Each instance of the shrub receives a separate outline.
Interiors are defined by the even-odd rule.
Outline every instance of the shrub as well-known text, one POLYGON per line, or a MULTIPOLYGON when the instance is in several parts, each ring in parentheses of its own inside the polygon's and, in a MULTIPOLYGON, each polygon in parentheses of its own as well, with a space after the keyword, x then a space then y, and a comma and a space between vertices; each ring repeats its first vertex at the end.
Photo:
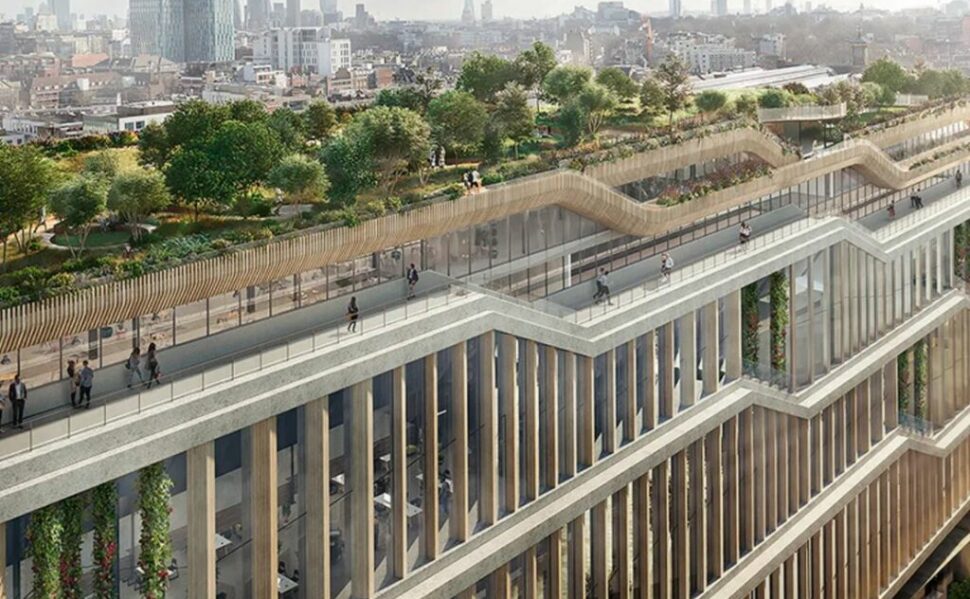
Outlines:
POLYGON ((462 184, 456 183, 448 186, 442 190, 443 195, 450 200, 454 200, 461 197, 465 194, 465 188, 462 184))
POLYGON ((10 305, 19 302, 21 295, 17 288, 8 286, 0 286, 0 305, 10 305))

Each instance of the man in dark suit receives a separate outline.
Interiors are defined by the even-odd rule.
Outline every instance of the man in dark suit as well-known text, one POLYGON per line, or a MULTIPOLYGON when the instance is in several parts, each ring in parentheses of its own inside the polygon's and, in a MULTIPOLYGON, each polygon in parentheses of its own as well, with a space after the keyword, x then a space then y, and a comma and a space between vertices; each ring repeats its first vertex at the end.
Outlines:
POLYGON ((27 397, 27 387, 21 380, 19 372, 9 387, 8 396, 13 406, 13 426, 22 430, 23 426, 24 410, 27 397))

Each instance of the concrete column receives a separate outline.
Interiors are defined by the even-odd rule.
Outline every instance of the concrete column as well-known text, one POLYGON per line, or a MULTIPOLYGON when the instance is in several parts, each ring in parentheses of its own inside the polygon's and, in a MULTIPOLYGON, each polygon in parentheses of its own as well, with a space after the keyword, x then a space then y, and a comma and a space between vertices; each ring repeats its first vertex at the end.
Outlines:
POLYGON ((742 370, 741 347, 741 293, 739 289, 729 293, 724 299, 725 337, 725 345, 724 352, 726 377, 730 380, 734 380, 740 378, 742 370))
POLYGON ((606 351, 604 368, 605 382, 605 402, 603 436, 603 453, 607 455, 615 452, 617 446, 616 433, 617 427, 616 423, 617 403, 616 368, 616 353, 614 349, 606 351))
POLYGON ((506 334, 501 337, 501 345, 500 354, 501 366, 500 379, 505 400, 504 410, 505 468, 505 496, 504 503, 506 512, 511 513, 517 510, 520 498, 519 485, 519 402, 516 370, 517 338, 506 334))
POLYGON ((680 319, 680 387, 681 395, 680 408, 686 408, 694 405, 696 398, 697 345, 696 339, 697 335, 695 312, 691 311, 680 319))
POLYGON ((765 515, 764 537, 769 532, 775 529, 779 520, 778 499, 777 491, 779 483, 777 465, 778 458, 776 441, 780 435, 778 424, 781 414, 765 409, 760 410, 764 421, 763 432, 763 453, 764 457, 763 480, 765 515))
POLYGON ((765 409, 755 406, 753 410, 753 450, 751 454, 754 470, 754 540, 759 543, 764 539, 766 531, 767 515, 767 499, 770 495, 767 488, 768 481, 766 474, 766 438, 766 422, 765 409))
POLYGON ((672 596, 673 588, 673 578, 670 533, 670 509, 669 504, 670 496, 668 490, 669 483, 668 462, 665 461, 657 465, 653 470, 653 480, 651 484, 653 512, 655 520, 654 533, 654 545, 657 555, 656 581, 658 585, 658 598, 668 599, 672 596))
POLYGON ((784 561, 782 568, 783 572, 783 579, 782 584, 783 594, 780 596, 787 597, 796 597, 795 572, 795 562, 797 553, 784 561))
POLYGON ((754 415, 754 408, 747 408, 739 414, 738 434, 739 468, 739 519, 740 531, 739 544, 742 552, 750 551, 753 547, 756 540, 755 528, 756 496, 755 466, 754 415))
POLYGON ((808 323, 807 332, 807 345, 808 349, 805 362, 807 369, 806 373, 808 384, 813 383, 815 379, 816 363, 816 354, 817 338, 815 311, 815 298, 814 283, 816 275, 814 267, 814 257, 810 256, 807 260, 806 282, 807 312, 807 319, 808 323))
POLYGON ((678 452, 671 457, 671 552, 673 563, 673 599, 687 599, 690 595, 688 528, 689 524, 688 499, 688 478, 686 449, 678 452))
POLYGON ((847 247, 843 244, 846 248, 848 268, 847 284, 845 289, 848 303, 848 332, 849 336, 847 346, 850 355, 855 354, 861 346, 860 333, 861 328, 860 305, 861 292, 858 273, 859 268, 858 257, 859 253, 855 247, 847 247))
MULTIPOLYGON (((374 536, 373 532, 374 514, 373 489, 374 485, 373 468, 373 403, 372 380, 368 379, 351 387, 351 413, 350 446, 352 450, 351 467, 349 475, 351 495, 351 542, 348 547, 352 555, 352 567, 351 580, 352 596, 356 599, 372 597, 375 591, 374 562, 374 536)), ((426 516, 436 509, 426 509, 426 516)), ((433 538, 437 543, 437 533, 433 538)))
POLYGON ((623 438, 625 443, 629 443, 635 439, 638 433, 637 414, 637 393, 640 382, 636 370, 637 355, 635 339, 626 343, 626 349, 625 378, 626 382, 625 405, 625 412, 623 416, 623 438))
POLYGON ((702 360, 704 365, 703 370, 702 392, 705 397, 717 391, 719 379, 719 352, 718 343, 719 337, 718 314, 718 302, 714 301, 706 305, 703 310, 704 327, 703 332, 704 344, 702 360))
POLYGON ((658 417, 656 347, 655 331, 649 331, 643 336, 644 358, 644 374, 642 379, 644 391, 643 422, 643 429, 647 432, 657 427, 658 417))
POLYGON ((562 536, 563 530, 561 529, 556 531, 548 537, 548 571, 549 575, 548 586, 545 593, 547 597, 561 598, 563 595, 563 578, 562 545, 562 536))
POLYGON ((469 441, 467 379, 467 344, 463 341, 452 347, 451 354, 452 386, 451 392, 453 413, 454 446, 452 454, 452 473, 454 489, 453 500, 454 504, 451 511, 450 522, 452 538, 460 542, 467 541, 471 534, 471 525, 469 519, 469 491, 468 468, 469 441))
POLYGON ((913 310, 913 287, 914 283, 913 278, 913 266, 917 261, 914 259, 912 251, 905 251, 902 257, 902 278, 901 282, 902 290, 902 317, 905 318, 912 314, 913 310))
POLYGON ((564 354, 564 371, 562 397, 564 411, 563 420, 564 429, 561 433, 563 437, 564 454, 563 474, 566 479, 575 476, 577 467, 577 415, 576 390, 577 386, 576 377, 576 355, 568 352, 564 354))
POLYGON ((722 427, 717 427, 706 435, 705 446, 707 493, 707 578, 716 579, 723 573, 724 533, 723 523, 724 517, 725 492, 723 477, 724 473, 722 455, 722 427))
POLYGON ((511 584, 510 568, 508 563, 505 563, 493 572, 490 583, 490 591, 489 596, 493 596, 497 599, 511 599, 512 595, 511 584))
POLYGON ((607 502, 605 500, 593 506, 591 513, 591 564, 592 586, 592 596, 596 598, 608 596, 608 589, 610 566, 610 548, 607 542, 607 528, 609 524, 607 518, 607 502))
POLYGON ((479 367, 480 389, 479 394, 482 404, 482 431, 481 435, 482 453, 479 467, 481 474, 481 519, 485 525, 492 525, 498 521, 500 508, 498 471, 499 453, 499 421, 495 365, 495 333, 490 331, 479 337, 479 367))
POLYGON ((568 553, 569 557, 568 569, 569 573, 569 599, 584 599, 586 586, 585 567, 585 544, 584 540, 585 530, 585 513, 569 523, 568 553))
POLYGON ((635 584, 639 591, 638 597, 648 597, 652 594, 653 586, 653 562, 654 558, 650 500, 651 495, 650 484, 650 474, 648 473, 639 477, 634 484, 634 507, 636 551, 635 552, 638 557, 635 563, 635 584))
MULTIPOLYGON (((528 339, 525 343, 524 369, 524 378, 523 401, 525 402, 524 443, 524 465, 525 495, 528 501, 533 501, 539 497, 539 405, 538 352, 537 343, 528 339)), ((547 447, 546 452, 555 453, 555 447, 547 447)))
POLYGON ((250 429, 252 474, 251 486, 249 490, 253 513, 252 526, 253 533, 250 548, 251 553, 253 597, 257 599, 272 599, 278 596, 277 581, 278 557, 278 508, 277 485, 277 433, 275 416, 252 425, 250 429))
POLYGON ((845 508, 836 515, 835 520, 835 592, 834 597, 842 598, 847 596, 847 589, 845 569, 847 563, 846 548, 846 533, 847 509, 845 508))
POLYGON ((523 595, 524 599, 538 599, 538 575, 537 552, 535 545, 530 545, 522 555, 523 571, 522 569, 523 585, 523 595))
POLYGON ((578 455, 580 463, 587 467, 592 465, 594 461, 595 446, 594 439, 594 394, 593 387, 595 376, 593 359, 587 356, 577 356, 577 378, 579 386, 579 397, 580 405, 578 422, 580 429, 578 437, 579 441, 578 455))
POLYGON ((424 357, 424 401, 423 496, 426 500, 423 511, 424 521, 424 556, 428 561, 437 559, 440 550, 438 497, 439 493, 438 438, 438 377, 437 354, 433 353, 424 357))
POLYGON ((739 417, 734 417, 725 422, 723 427, 724 435, 723 441, 724 447, 724 472, 723 517, 724 531, 724 565, 730 565, 736 563, 740 554, 739 543, 740 539, 739 522, 739 473, 738 462, 740 451, 738 440, 738 425, 739 417))
POLYGON ((660 405, 659 414, 661 419, 669 419, 677 413, 674 403, 674 323, 670 322, 662 326, 661 330, 662 340, 662 358, 659 362, 660 372, 660 405))
POLYGON ((919 247, 914 252, 914 272, 915 288, 913 294, 913 306, 916 311, 922 306, 924 294, 924 287, 926 287, 926 283, 924 279, 927 275, 925 269, 926 259, 924 256, 923 248, 919 247))
POLYGON ((689 474, 688 519, 690 523, 690 579, 689 586, 692 595, 702 591, 706 587, 707 571, 707 513, 706 509, 704 476, 705 472, 704 455, 705 444, 703 440, 698 440, 689 447, 689 474))
MULTIPOLYGON (((392 371, 392 416, 391 453, 393 473, 392 478, 392 503, 391 516, 393 533, 391 555, 395 578, 402 578, 407 575, 408 522, 407 517, 408 494, 407 489, 407 434, 406 383, 404 366, 399 366, 392 371)), ((486 465, 482 465, 484 474, 486 465)))
MULTIPOLYGON (((187 470, 188 558, 190 565, 188 595, 190 599, 209 599, 215 596, 216 584, 216 557, 215 536, 216 532, 215 471, 214 442, 210 441, 190 449, 186 453, 187 470)), ((0 569, 5 570, 6 563, 4 559, 0 563, 0 569)), ((0 596, 3 596, 3 586, 0 580, 0 596)), ((0 537, 0 544, 6 545, 5 538, 0 537)))
POLYGON ((629 514, 629 486, 623 486, 612 496, 613 542, 613 567, 619 592, 620 599, 631 599, 631 571, 630 538, 631 532, 629 514))
MULTIPOLYGON (((329 397, 325 396, 307 404, 305 411, 305 448, 306 460, 305 485, 307 491, 305 531, 305 560, 307 567, 301 582, 309 597, 330 597, 330 499, 329 494, 330 472, 329 421, 329 397)), ((394 540, 395 577, 403 577, 406 573, 406 536, 398 533, 396 522, 394 540)), ((399 502, 395 494, 394 505, 403 505, 403 501, 399 502)), ((394 479, 394 492, 398 491, 397 478, 394 479)), ((395 461, 395 477, 400 469, 395 461)), ((401 462, 405 458, 402 451, 401 462)), ((406 523, 402 530, 406 531, 406 523)))
POLYGON ((788 358, 787 363, 789 380, 788 385, 789 390, 793 392, 799 388, 799 377, 798 377, 800 357, 797 342, 797 290, 795 265, 788 267, 786 275, 788 280, 788 323, 787 346, 788 358))
MULTIPOLYGON (((545 483, 548 488, 555 488, 559 481, 559 463, 560 451, 559 442, 558 401, 559 397, 558 386, 558 354, 556 348, 551 346, 545 346, 545 362, 544 383, 546 403, 545 414, 546 447, 542 450, 545 462, 545 483)), ((567 382, 567 387, 571 383, 567 382)))

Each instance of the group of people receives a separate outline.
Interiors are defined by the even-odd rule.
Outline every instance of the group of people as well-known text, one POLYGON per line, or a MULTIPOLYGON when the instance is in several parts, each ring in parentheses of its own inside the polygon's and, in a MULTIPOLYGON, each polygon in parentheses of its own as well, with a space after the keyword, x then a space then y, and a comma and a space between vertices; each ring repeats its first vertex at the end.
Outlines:
POLYGON ((481 173, 476 169, 466 172, 462 177, 466 192, 466 194, 473 193, 477 193, 481 191, 483 187, 481 173))
MULTIPOLYGON (((94 378, 94 371, 87 360, 82 361, 80 369, 74 360, 69 360, 66 369, 66 373, 69 384, 71 406, 77 408, 89 408, 94 378)), ((16 429, 24 429, 25 410, 28 397, 28 387, 21 377, 20 373, 17 373, 7 389, 6 397, 0 396, 0 424, 3 420, 3 409, 12 408, 12 427, 16 429)), ((4 430, 0 428, 0 434, 4 430)))
POLYGON ((134 347, 125 364, 126 374, 126 382, 127 388, 131 388, 136 376, 141 384, 150 389, 153 382, 160 385, 160 378, 161 374, 158 359, 156 353, 156 344, 151 342, 144 357, 146 370, 143 372, 141 367, 142 355, 139 347, 134 347))
MULTIPOLYGON (((915 193, 910 196, 911 207, 915 209, 919 209, 923 208, 923 199, 919 194, 915 193)), ((918 189, 915 191, 919 191, 918 189)))

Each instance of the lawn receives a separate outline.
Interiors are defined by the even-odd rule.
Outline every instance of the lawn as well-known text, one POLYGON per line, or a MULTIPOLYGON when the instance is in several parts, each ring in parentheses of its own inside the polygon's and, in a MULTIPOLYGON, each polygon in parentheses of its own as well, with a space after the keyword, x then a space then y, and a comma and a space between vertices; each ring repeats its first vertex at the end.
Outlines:
POLYGON ((75 173, 80 173, 83 168, 85 160, 90 156, 102 152, 106 152, 116 157, 118 164, 119 172, 125 172, 138 168, 138 147, 128 147, 124 148, 110 148, 102 150, 96 150, 89 152, 80 153, 74 156, 58 160, 68 172, 75 173))
MULTIPOLYGON (((127 231, 110 231, 106 232, 94 231, 87 236, 85 247, 90 249, 124 245, 130 239, 130 233, 127 231)), ((68 247, 78 247, 79 243, 79 238, 75 235, 56 235, 53 240, 55 244, 68 247)))

